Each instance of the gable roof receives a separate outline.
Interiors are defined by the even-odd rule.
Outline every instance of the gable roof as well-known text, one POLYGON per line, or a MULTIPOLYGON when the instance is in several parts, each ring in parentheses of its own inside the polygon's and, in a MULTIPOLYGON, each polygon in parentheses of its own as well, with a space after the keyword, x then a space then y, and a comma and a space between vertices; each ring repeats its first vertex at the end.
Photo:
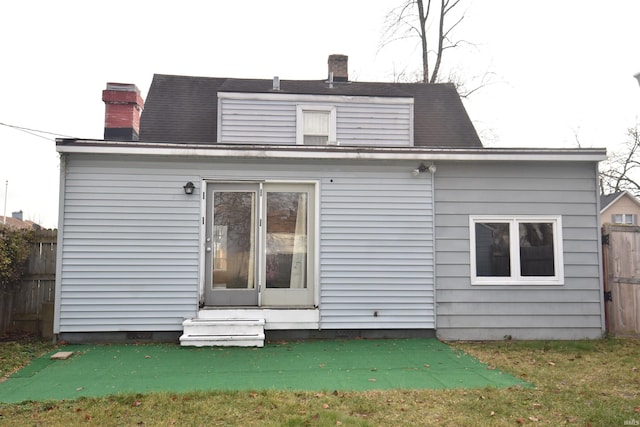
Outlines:
POLYGON ((18 229, 32 229, 30 228, 38 229, 42 228, 38 224, 32 221, 28 220, 21 220, 17 218, 7 216, 5 220, 4 216, 0 215, 0 226, 4 225, 9 228, 18 229))
POLYGON ((640 207, 640 200, 627 190, 617 192, 600 196, 600 212, 602 213, 610 206, 619 199, 626 195, 630 199, 640 207))
POLYGON ((218 92, 271 93, 294 94, 391 97, 409 97, 414 99, 414 145, 425 147, 481 148, 482 144, 453 84, 334 82, 331 88, 325 80, 280 80, 280 91, 273 92, 273 81, 268 79, 244 79, 197 77, 156 74, 153 79, 141 118, 140 127, 140 142, 217 143, 218 92))

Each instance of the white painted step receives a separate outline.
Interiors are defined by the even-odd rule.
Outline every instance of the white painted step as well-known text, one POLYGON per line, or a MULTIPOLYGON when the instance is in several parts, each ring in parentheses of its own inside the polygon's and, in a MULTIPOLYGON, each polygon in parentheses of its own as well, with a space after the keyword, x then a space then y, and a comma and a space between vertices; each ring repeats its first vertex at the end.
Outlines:
POLYGON ((250 335, 264 333, 265 319, 197 319, 188 319, 183 322, 183 326, 184 332, 190 335, 250 335))
POLYGON ((182 335, 180 338, 180 342, 181 346, 208 347, 224 346, 239 347, 264 347, 265 336, 263 335, 248 336, 231 336, 215 335, 211 336, 203 335, 196 336, 182 335))
POLYGON ((248 346, 263 347, 265 338, 264 331, 265 319, 237 319, 232 318, 220 319, 205 319, 197 318, 195 319, 188 319, 183 322, 184 333, 180 338, 180 342, 182 346, 248 346))

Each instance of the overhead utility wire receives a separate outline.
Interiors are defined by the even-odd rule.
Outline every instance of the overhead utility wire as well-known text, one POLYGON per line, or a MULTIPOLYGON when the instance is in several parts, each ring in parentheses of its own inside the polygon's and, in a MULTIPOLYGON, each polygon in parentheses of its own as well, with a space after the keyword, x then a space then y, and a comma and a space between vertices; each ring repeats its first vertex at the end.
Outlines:
POLYGON ((57 133, 50 132, 34 129, 12 125, 0 122, 0 125, 15 129, 47 140, 54 141, 54 139, 45 136, 37 134, 42 133, 57 136, 68 138, 74 138, 74 137, 57 133))

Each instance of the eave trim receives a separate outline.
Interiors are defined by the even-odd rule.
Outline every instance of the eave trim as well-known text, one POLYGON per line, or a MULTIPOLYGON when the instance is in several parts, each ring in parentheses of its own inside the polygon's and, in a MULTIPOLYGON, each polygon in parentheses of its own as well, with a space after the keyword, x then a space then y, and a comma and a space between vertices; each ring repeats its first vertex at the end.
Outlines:
POLYGON ((62 153, 146 155, 221 158, 309 159, 380 160, 406 160, 421 159, 459 161, 575 161, 598 162, 606 159, 606 148, 558 149, 498 148, 458 148, 422 147, 381 147, 261 145, 219 144, 157 143, 64 139, 56 139, 56 151, 62 153))

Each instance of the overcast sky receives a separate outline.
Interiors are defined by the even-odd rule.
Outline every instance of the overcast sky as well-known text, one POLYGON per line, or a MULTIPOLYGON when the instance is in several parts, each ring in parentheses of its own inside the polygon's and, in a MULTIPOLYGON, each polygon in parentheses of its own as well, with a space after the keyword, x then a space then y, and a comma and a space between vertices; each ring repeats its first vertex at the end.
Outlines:
MULTIPOLYGON (((219 1, 23 0, 0 4, 0 38, 3 50, 0 71, 0 123, 81 138, 103 138, 104 106, 100 96, 107 82, 135 83, 145 98, 154 73, 220 77, 319 79, 326 78, 328 54, 348 54, 350 79, 361 81, 390 81, 402 70, 416 70, 420 64, 415 40, 395 43, 378 50, 387 12, 404 0, 271 0, 219 1)), ((489 72, 491 82, 464 102, 485 146, 504 147, 577 147, 604 147, 615 150, 625 139, 626 129, 635 125, 640 111, 640 88, 633 75, 640 71, 640 1, 550 0, 462 0, 467 15, 453 36, 473 43, 443 61, 468 81, 489 72)), ((52 134, 36 136, 0 124, 0 215, 4 211, 5 184, 8 180, 7 215, 22 209, 26 219, 57 228, 59 163, 52 134)))

